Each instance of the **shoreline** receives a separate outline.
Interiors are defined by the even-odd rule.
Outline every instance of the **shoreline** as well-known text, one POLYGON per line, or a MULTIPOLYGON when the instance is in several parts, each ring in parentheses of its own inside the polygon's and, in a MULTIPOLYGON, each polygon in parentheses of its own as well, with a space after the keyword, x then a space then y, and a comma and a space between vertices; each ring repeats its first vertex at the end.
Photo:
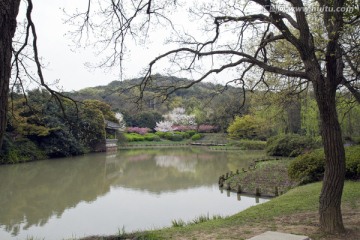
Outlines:
POLYGON ((105 240, 126 239, 130 240, 141 239, 195 239, 199 240, 218 239, 247 239, 260 234, 266 231, 277 231, 301 235, 306 235, 315 240, 331 240, 354 239, 360 239, 360 181, 346 181, 343 196, 342 204, 344 221, 347 230, 344 234, 338 235, 329 235, 319 230, 318 225, 318 200, 322 182, 319 182, 297 187, 282 195, 267 202, 247 209, 231 216, 220 219, 215 219, 196 224, 143 231, 128 233, 122 232, 117 235, 105 236, 90 236, 80 239, 85 240, 105 240))

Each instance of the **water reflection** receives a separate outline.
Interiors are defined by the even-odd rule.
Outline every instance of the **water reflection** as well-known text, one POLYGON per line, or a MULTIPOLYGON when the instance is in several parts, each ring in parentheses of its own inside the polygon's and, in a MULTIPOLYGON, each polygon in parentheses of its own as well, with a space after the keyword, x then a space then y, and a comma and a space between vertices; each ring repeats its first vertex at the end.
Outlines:
POLYGON ((191 160, 189 161, 181 159, 182 158, 178 156, 164 155, 158 155, 160 156, 155 156, 154 160, 155 160, 157 166, 168 168, 169 167, 173 167, 180 172, 190 172, 195 173, 196 171, 195 167, 196 167, 197 162, 196 158, 195 160, 191 160))
POLYGON ((158 193, 190 188, 201 186, 209 186, 215 183, 219 175, 231 170, 235 171, 236 168, 247 167, 250 160, 264 154, 261 152, 241 152, 240 157, 238 152, 209 152, 202 149, 195 148, 191 149, 176 149, 146 150, 140 149, 124 151, 118 153, 117 157, 108 159, 106 165, 106 174, 110 174, 116 178, 112 184, 119 186, 133 188, 158 193))
MULTIPOLYGON (((85 156, 65 159, 43 161, 18 165, 0 166, 0 206, 0 239, 7 239, 1 237, 7 232, 16 237, 22 232, 27 234, 26 229, 31 234, 36 233, 35 229, 46 229, 46 225, 54 224, 62 221, 67 223, 72 220, 66 219, 68 212, 77 215, 68 219, 76 219, 81 221, 84 211, 80 208, 86 206, 86 211, 101 214, 105 212, 124 211, 125 199, 129 205, 136 201, 139 206, 146 201, 150 202, 154 201, 154 206, 162 207, 174 204, 162 214, 168 215, 167 222, 181 217, 185 218, 189 216, 178 216, 179 212, 169 213, 181 203, 171 200, 171 196, 202 199, 200 205, 205 205, 205 201, 210 203, 215 197, 204 192, 201 196, 194 195, 206 191, 212 191, 219 175, 237 168, 246 167, 249 160, 260 156, 262 152, 244 152, 240 153, 210 152, 197 148, 192 149, 124 150, 114 154, 90 154, 85 156), (190 196, 187 188, 193 191, 190 196), (112 203, 103 204, 104 200, 112 203), (165 202, 167 197, 169 201, 174 203, 165 202), (97 205, 101 206, 95 211, 97 205), (200 196, 208 197, 204 199, 200 196)), ((113 232, 94 232, 94 234, 112 234, 120 226, 118 222, 124 222, 129 221, 128 217, 137 215, 136 224, 146 224, 139 220, 141 212, 137 207, 131 212, 120 213, 128 219, 113 219, 114 222, 112 226, 107 219, 106 224, 110 224, 113 232)), ((163 211, 155 208, 154 216, 163 211)), ((93 227, 101 230, 97 222, 93 227)), ((241 200, 240 196, 232 196, 237 200, 241 200)), ((191 209, 190 205, 182 207, 191 209)), ((76 222, 78 228, 82 223, 76 222)), ((135 226, 140 229, 142 225, 135 226)), ((193 204, 198 201, 193 199, 193 204)), ((90 233, 84 230, 84 234, 90 233)))
POLYGON ((27 229, 32 225, 43 226, 51 216, 55 215, 59 218, 66 209, 74 207, 81 201, 94 201, 97 197, 102 195, 109 191, 110 187, 109 183, 103 180, 105 175, 104 166, 106 161, 105 158, 98 156, 95 161, 89 161, 88 157, 81 159, 67 159, 37 162, 33 163, 10 166, 2 166, 0 169, 0 188, 1 192, 0 199, 0 224, 5 226, 6 231, 11 231, 15 236, 19 230, 18 223, 25 223, 22 229, 27 229))

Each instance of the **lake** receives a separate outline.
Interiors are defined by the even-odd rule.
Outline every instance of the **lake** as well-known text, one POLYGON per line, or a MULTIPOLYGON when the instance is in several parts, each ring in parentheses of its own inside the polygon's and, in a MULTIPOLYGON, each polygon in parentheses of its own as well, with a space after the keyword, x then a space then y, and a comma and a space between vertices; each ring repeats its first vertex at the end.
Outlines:
POLYGON ((15 165, 8 165, 0 166, 0 239, 59 239, 78 238, 91 235, 105 235, 116 234, 120 231, 130 232, 136 230, 144 230, 171 226, 171 221, 181 219, 187 222, 203 215, 211 216, 216 215, 226 216, 234 214, 256 204, 268 201, 267 199, 242 196, 225 191, 219 190, 217 183, 219 175, 238 169, 246 168, 252 159, 261 157, 265 154, 260 151, 211 151, 204 148, 188 148, 141 149, 121 150, 115 153, 102 153, 90 154, 78 157, 55 159, 15 165))

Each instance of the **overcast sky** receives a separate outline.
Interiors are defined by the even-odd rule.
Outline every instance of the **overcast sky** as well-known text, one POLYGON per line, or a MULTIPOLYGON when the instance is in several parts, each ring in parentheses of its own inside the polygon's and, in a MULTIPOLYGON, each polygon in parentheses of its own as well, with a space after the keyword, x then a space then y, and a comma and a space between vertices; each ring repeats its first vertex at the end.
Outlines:
MULTIPOLYGON (((62 9, 72 12, 75 8, 84 9, 84 5, 88 2, 84 0, 79 1, 69 0, 34 0, 33 19, 37 29, 38 37, 39 55, 43 58, 43 62, 46 66, 44 73, 46 81, 52 83, 59 78, 59 86, 68 91, 74 90, 78 90, 82 88, 101 85, 105 85, 114 80, 120 80, 118 68, 111 72, 107 72, 103 69, 90 69, 83 65, 87 62, 96 63, 98 59, 94 55, 94 49, 88 48, 75 49, 71 40, 67 35, 70 27, 64 23, 65 16, 62 9)), ((127 60, 125 64, 125 69, 123 79, 128 79, 140 76, 141 71, 151 59, 161 53, 164 49, 161 43, 154 43, 150 47, 136 46, 131 47, 131 55, 127 55, 127 60)), ((20 12, 19 16, 23 15, 20 12)))
MULTIPOLYGON (((152 38, 147 40, 152 44, 142 45, 137 45, 128 42, 126 45, 130 52, 126 54, 125 58, 122 78, 120 79, 119 68, 114 69, 110 72, 103 69, 90 69, 84 65, 88 62, 95 64, 100 62, 100 58, 95 56, 96 49, 86 48, 75 48, 73 43, 69 35, 71 28, 65 21, 66 17, 63 11, 64 9, 69 13, 74 13, 75 9, 84 12, 87 8, 87 0, 33 0, 34 7, 32 16, 37 29, 39 54, 42 58, 42 63, 46 66, 43 71, 46 82, 50 84, 58 80, 57 86, 66 91, 78 90, 87 87, 105 85, 115 80, 123 80, 141 77, 141 73, 152 59, 176 47, 169 45, 164 45, 165 38, 169 36, 169 30, 158 26, 149 33, 152 38)), ((188 15, 188 8, 193 7, 194 2, 185 0, 182 2, 187 5, 182 8, 176 8, 171 14, 171 19, 176 28, 186 32, 201 39, 200 41, 207 41, 214 36, 214 32, 210 32, 208 36, 201 30, 197 21, 192 22, 188 15)), ((234 78, 234 73, 237 78, 239 72, 235 69, 233 73, 227 72, 212 75, 205 80, 220 83, 224 83, 234 78)), ((156 65, 152 73, 164 73, 169 66, 163 63, 156 65)), ((212 67, 213 59, 202 59, 196 59, 206 68, 205 72, 212 67)), ((179 77, 186 77, 190 79, 195 79, 200 76, 200 73, 192 73, 197 75, 175 75, 179 77)), ((19 14, 18 21, 25 16, 24 10, 26 1, 22 0, 22 10, 19 14)), ((207 0, 196 0, 199 2, 203 2, 211 4, 207 0)), ((231 34, 231 30, 227 33, 221 35, 231 34)))

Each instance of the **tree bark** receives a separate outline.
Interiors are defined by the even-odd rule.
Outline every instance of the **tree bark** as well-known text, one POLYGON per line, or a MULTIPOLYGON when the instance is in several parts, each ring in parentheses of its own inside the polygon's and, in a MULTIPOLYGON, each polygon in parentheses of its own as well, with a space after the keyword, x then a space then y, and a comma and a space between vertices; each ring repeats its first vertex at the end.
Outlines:
POLYGON ((324 94, 321 99, 318 100, 321 122, 322 137, 324 146, 325 156, 325 170, 322 189, 321 191, 319 211, 321 228, 326 232, 332 233, 339 232, 344 232, 344 228, 341 211, 341 201, 345 177, 345 153, 341 133, 340 124, 339 124, 336 110, 335 97, 335 92, 328 95, 324 94))
POLYGON ((341 207, 341 201, 345 178, 345 153, 340 125, 338 119, 336 108, 336 93, 337 85, 333 76, 324 77, 319 71, 317 76, 312 80, 316 99, 320 115, 321 131, 325 155, 325 170, 322 188, 319 201, 319 220, 321 229, 326 232, 331 233, 340 233, 345 231, 342 218, 341 207))
POLYGON ((8 97, 9 95, 9 88, 11 73, 12 44, 12 39, 15 33, 17 23, 16 19, 19 10, 20 0, 0 0, 0 148, 1 150, 7 123, 8 97))
POLYGON ((333 51, 334 48, 329 48, 337 44, 334 44, 327 48, 326 63, 326 77, 323 73, 320 66, 317 62, 315 54, 312 53, 305 55, 306 59, 304 62, 308 76, 313 85, 320 117, 321 132, 325 155, 325 169, 323 183, 319 201, 319 219, 320 227, 324 232, 331 233, 341 233, 345 231, 342 218, 341 207, 341 201, 345 178, 345 153, 340 125, 338 118, 336 107, 336 94, 337 88, 341 82, 342 76, 341 66, 343 66, 341 58, 332 52, 338 53, 340 51, 333 51))

